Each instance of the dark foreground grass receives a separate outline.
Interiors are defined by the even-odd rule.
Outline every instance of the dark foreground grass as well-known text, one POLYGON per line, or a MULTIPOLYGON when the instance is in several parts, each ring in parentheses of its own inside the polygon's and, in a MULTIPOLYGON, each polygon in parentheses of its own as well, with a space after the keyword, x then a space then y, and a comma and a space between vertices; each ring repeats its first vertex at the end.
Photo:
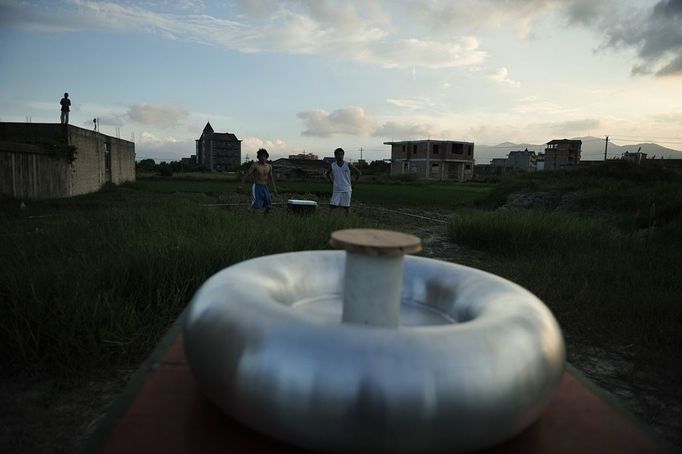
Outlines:
POLYGON ((156 194, 125 188, 114 188, 95 194, 64 200, 29 203, 28 209, 18 210, 15 202, 6 201, 0 209, 0 299, 3 305, 3 315, 0 319, 0 361, 6 374, 49 375, 53 377, 75 377, 100 368, 137 365, 184 308, 199 285, 209 276, 226 266, 253 257, 287 251, 327 248, 330 231, 360 225, 356 217, 330 216, 295 217, 281 212, 267 217, 243 211, 229 211, 201 206, 211 200, 203 195, 156 194))
POLYGON ((682 235, 682 217, 661 227, 642 230, 623 229, 604 219, 599 220, 573 214, 531 210, 527 211, 476 211, 457 216, 450 222, 449 231, 452 240, 487 251, 492 259, 485 265, 489 270, 513 280, 539 296, 554 312, 565 331, 588 342, 614 342, 618 345, 638 345, 645 352, 670 354, 682 348, 682 269, 680 265, 680 239, 682 235))

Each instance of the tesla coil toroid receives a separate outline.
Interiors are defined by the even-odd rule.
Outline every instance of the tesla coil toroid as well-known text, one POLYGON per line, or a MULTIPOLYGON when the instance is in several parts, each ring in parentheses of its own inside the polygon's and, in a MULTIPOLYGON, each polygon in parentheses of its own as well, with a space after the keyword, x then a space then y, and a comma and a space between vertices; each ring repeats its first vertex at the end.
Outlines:
POLYGON ((538 417, 557 387, 565 367, 565 349, 559 326, 547 307, 527 290, 498 276, 456 264, 408 255, 422 250, 419 238, 407 234, 367 229, 334 231, 329 244, 346 251, 306 251, 261 257, 230 266, 210 278, 196 293, 186 316, 184 338, 188 361, 206 396, 227 414, 266 435, 310 449, 329 451, 386 451, 393 452, 468 451, 497 445, 523 430, 538 417))

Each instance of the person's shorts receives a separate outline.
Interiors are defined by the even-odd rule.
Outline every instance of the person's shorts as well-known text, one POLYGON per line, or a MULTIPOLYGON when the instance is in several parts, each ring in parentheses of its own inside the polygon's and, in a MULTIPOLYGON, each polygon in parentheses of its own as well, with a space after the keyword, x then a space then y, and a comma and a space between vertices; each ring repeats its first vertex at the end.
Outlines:
POLYGON ((350 207, 351 197, 352 192, 333 192, 330 202, 330 205, 344 207, 350 207))
POLYGON ((254 183, 252 186, 252 199, 251 208, 257 209, 268 208, 272 208, 272 202, 269 190, 267 184, 254 183))

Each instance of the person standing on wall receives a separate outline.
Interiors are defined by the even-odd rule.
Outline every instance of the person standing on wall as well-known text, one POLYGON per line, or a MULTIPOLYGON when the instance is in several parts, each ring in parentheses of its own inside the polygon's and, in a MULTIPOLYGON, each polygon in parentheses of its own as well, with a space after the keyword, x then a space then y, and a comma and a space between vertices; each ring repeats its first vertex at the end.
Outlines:
POLYGON ((333 193, 330 202, 330 208, 333 209, 340 207, 344 208, 346 215, 348 215, 350 208, 352 189, 351 181, 353 176, 356 183, 361 173, 358 168, 344 160, 345 151, 341 148, 337 148, 334 152, 335 160, 325 172, 325 176, 333 183, 333 193))
POLYGON ((60 100, 61 110, 61 116, 60 118, 61 124, 68 124, 69 120, 69 115, 71 102, 69 98, 69 94, 64 92, 64 97, 60 100))

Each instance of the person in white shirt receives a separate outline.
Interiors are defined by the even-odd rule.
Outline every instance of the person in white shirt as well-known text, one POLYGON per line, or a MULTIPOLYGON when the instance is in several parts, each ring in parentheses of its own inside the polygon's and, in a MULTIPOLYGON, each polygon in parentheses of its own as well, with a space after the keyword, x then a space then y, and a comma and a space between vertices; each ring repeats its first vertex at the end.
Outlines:
POLYGON ((333 193, 330 202, 330 208, 334 209, 340 207, 344 207, 347 216, 349 214, 352 189, 352 185, 351 181, 354 177, 354 182, 357 182, 361 173, 359 169, 353 165, 344 161, 344 157, 345 151, 341 148, 337 148, 334 152, 335 160, 325 172, 325 176, 333 183, 333 193))

